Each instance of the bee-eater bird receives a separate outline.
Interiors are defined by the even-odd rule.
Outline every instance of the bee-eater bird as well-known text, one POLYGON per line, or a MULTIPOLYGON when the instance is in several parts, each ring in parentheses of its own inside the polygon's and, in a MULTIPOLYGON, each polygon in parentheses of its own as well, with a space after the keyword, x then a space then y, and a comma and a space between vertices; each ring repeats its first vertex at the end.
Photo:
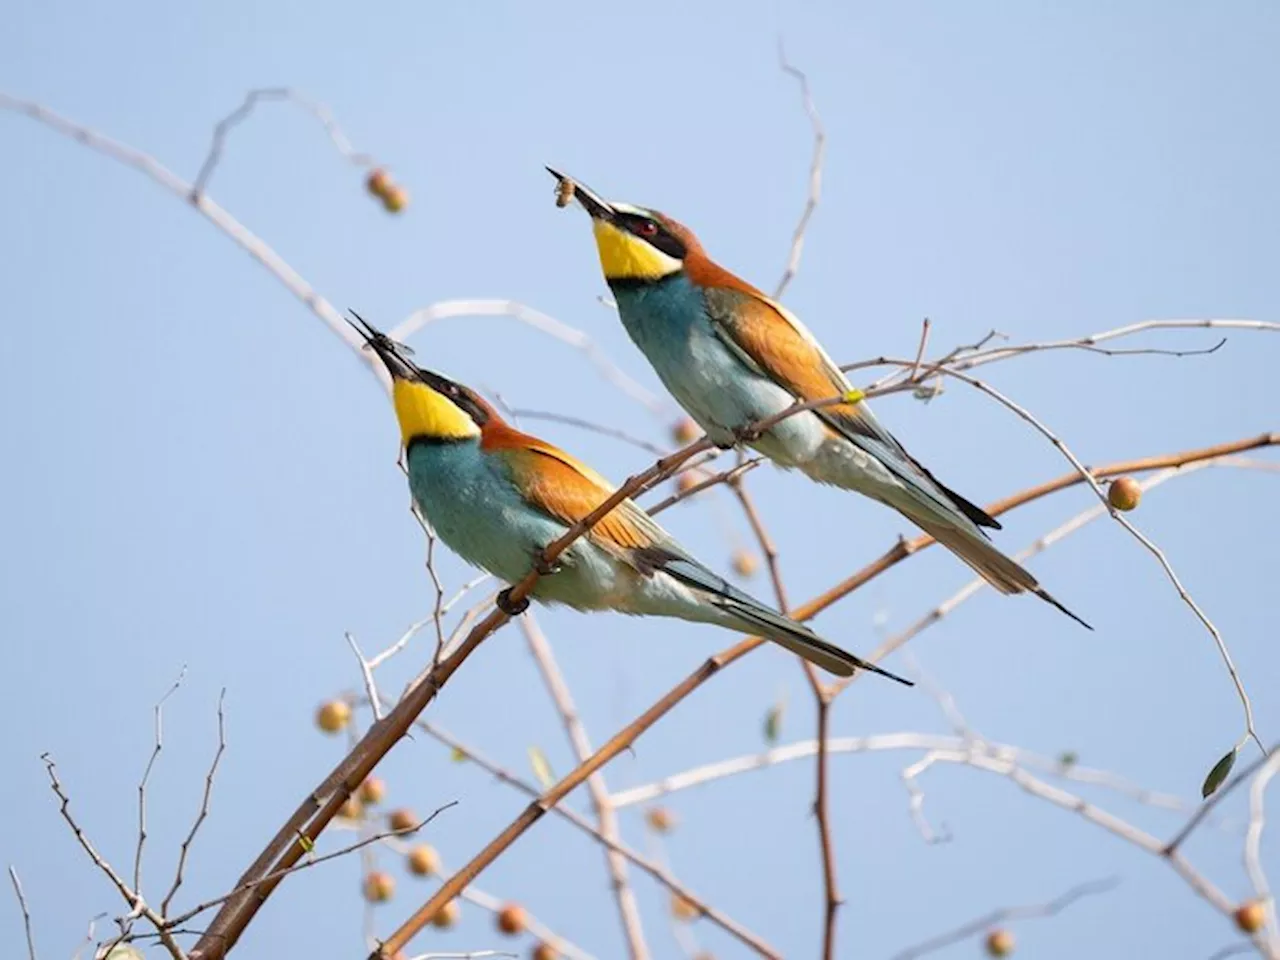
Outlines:
POLYGON ((853 490, 894 508, 956 554, 1002 594, 1032 592, 1082 624, 1090 626, 1046 592, 1032 574, 993 546, 982 528, 1000 528, 1000 524, 979 507, 943 485, 880 424, 861 395, 796 316, 766 294, 712 261, 690 229, 656 210, 605 200, 578 182, 547 167, 558 183, 558 200, 571 193, 590 216, 602 270, 616 302, 622 324, 672 395, 717 445, 726 448, 745 443, 784 468, 801 470, 815 481, 853 490), (798 404, 845 398, 843 402, 789 415, 759 436, 749 427, 798 404))
MULTIPOLYGON (((615 489, 596 472, 547 442, 514 429, 475 391, 410 362, 403 347, 362 320, 356 327, 389 373, 413 499, 442 541, 465 560, 514 585, 541 563, 542 551, 609 498, 615 489)), ((813 631, 740 591, 699 563, 634 502, 627 498, 562 553, 554 569, 538 579, 531 595, 543 602, 562 603, 583 611, 609 609, 632 615, 669 616, 762 635, 829 672, 846 677, 863 668, 905 683, 909 682, 820 638, 813 631)), ((512 616, 523 611, 505 590, 498 602, 512 616)))

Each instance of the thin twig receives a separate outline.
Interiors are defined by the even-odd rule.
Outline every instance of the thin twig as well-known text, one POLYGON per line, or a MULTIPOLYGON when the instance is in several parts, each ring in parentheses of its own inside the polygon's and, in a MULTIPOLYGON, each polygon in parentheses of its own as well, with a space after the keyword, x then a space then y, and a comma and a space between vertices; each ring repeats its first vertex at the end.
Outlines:
POLYGON ((37 953, 34 941, 30 911, 28 905, 22 885, 15 867, 10 864, 8 871, 22 915, 28 955, 28 960, 37 960, 37 953))
MULTIPOLYGON (((873 662, 880 661, 950 614, 965 602, 989 586, 985 578, 977 577, 904 629, 879 644, 867 657, 873 662)), ((1107 505, 1097 504, 1073 516, 1014 555, 1016 561, 1023 563, 1098 519, 1108 515, 1107 505)), ((1150 475, 1139 482, 1139 487, 1144 493, 1172 479, 1188 476, 1202 469, 1214 467, 1228 467, 1251 468, 1257 465, 1240 458, 1228 455, 1168 468, 1150 475)), ((837 691, 843 691, 854 678, 844 678, 833 684, 837 691)))
POLYGON ((458 317, 501 316, 508 317, 550 336, 584 353, 589 361, 606 380, 655 414, 663 414, 667 409, 667 403, 640 385, 605 355, 587 334, 525 304, 510 300, 490 299, 458 299, 438 302, 417 310, 388 333, 392 340, 403 342, 426 325, 439 320, 458 317))
POLYGON ((57 775, 56 766, 49 753, 40 756, 45 765, 51 788, 60 801, 60 813, 71 829, 77 840, 95 865, 112 883, 130 908, 129 918, 141 917, 146 919, 156 930, 163 945, 169 953, 172 960, 188 960, 187 955, 177 943, 169 929, 165 919, 146 903, 140 892, 130 887, 114 868, 101 856, 70 812, 70 800, 57 775))
POLYGON ((657 456, 662 456, 671 451, 653 443, 634 436, 618 428, 593 422, 584 418, 552 412, 519 408, 508 408, 512 417, 560 423, 618 440, 657 456))
POLYGON ((744 460, 733 467, 707 477, 685 490, 680 491, 666 498, 646 511, 650 516, 654 516, 687 499, 711 487, 732 482, 735 478, 746 474, 764 462, 764 457, 755 456, 744 460))
POLYGON ((774 298, 779 299, 798 271, 808 224, 816 210, 821 197, 823 165, 825 155, 826 133, 811 94, 807 75, 787 61, 783 43, 779 37, 778 48, 779 67, 799 83, 803 106, 813 131, 813 145, 809 173, 808 192, 805 205, 793 233, 792 242, 785 270, 774 292, 774 298))
MULTIPOLYGON (((219 960, 229 951, 291 866, 305 853, 351 794, 405 733, 442 687, 480 643, 511 619, 507 613, 496 607, 472 629, 465 640, 401 698, 394 709, 384 719, 373 724, 357 746, 300 805, 250 866, 237 885, 245 891, 227 901, 191 953, 200 960, 219 960)), ((505 591, 509 607, 527 598, 541 576, 539 569, 551 569, 560 555, 626 499, 663 480, 689 459, 711 448, 711 442, 705 436, 628 479, 600 505, 543 550, 538 562, 521 581, 505 591)))
POLYGON ((133 884, 134 890, 141 890, 141 874, 144 845, 147 837, 146 818, 146 790, 153 767, 163 748, 163 707, 168 698, 179 689, 185 677, 186 669, 184 665, 175 681, 153 707, 154 729, 154 745, 138 787, 138 837, 134 861, 133 884))
POLYGON ((170 904, 184 880, 184 872, 190 849, 199 830, 210 812, 213 787, 219 765, 226 748, 224 703, 226 690, 224 687, 219 693, 217 713, 218 745, 205 778, 201 804, 197 815, 187 835, 182 843, 174 878, 169 890, 161 903, 160 914, 167 918, 170 904))
MULTIPOLYGON (((606 838, 594 824, 572 809, 563 805, 557 805, 552 812, 609 849, 621 855, 675 895, 693 904, 700 914, 761 956, 776 957, 781 955, 756 935, 685 887, 662 865, 617 841, 606 838)), ((540 788, 499 765, 470 746, 431 723, 420 719, 414 725, 434 739, 460 754, 496 778, 531 798, 537 799, 541 794, 540 788)))
MULTIPOLYGON (((579 716, 567 684, 554 656, 550 643, 531 611, 527 611, 519 620, 531 654, 564 726, 574 752, 580 762, 589 758, 592 751, 589 738, 579 716)), ((614 850, 606 848, 606 863, 617 904, 629 955, 635 960, 648 957, 649 953, 645 940, 639 908, 627 876, 625 859, 614 850)), ((616 814, 609 802, 609 792, 603 774, 597 772, 587 779, 587 785, 602 836, 617 842, 620 834, 616 814)))
MULTIPOLYGON (((815 766, 815 789, 813 807, 818 834, 825 894, 823 960, 833 960, 835 953, 836 918, 842 900, 839 890, 833 834, 829 809, 828 767, 829 757, 827 750, 829 735, 830 698, 812 664, 802 661, 802 666, 815 701, 818 749, 815 766)), ((727 483, 740 504, 768 566, 778 609, 785 614, 789 607, 786 589, 782 578, 777 548, 741 477, 737 476, 727 483)))
POLYGON ((1265 765, 1258 771, 1251 784, 1249 798, 1250 817, 1244 843, 1243 860, 1246 872, 1254 889, 1256 899, 1263 907, 1266 917, 1265 928, 1255 936, 1263 940, 1273 953, 1280 952, 1280 941, 1277 928, 1275 903, 1261 859, 1261 843, 1266 817, 1265 800, 1266 792, 1271 781, 1280 770, 1280 748, 1273 747, 1265 765))
POLYGON ((982 933, 997 925, 1010 921, 1054 916, 1084 897, 1100 894, 1114 889, 1119 883, 1118 877, 1079 884, 1058 897, 1044 903, 1001 908, 993 911, 950 931, 903 950, 894 955, 893 960, 911 960, 982 933))
POLYGON ((365 687, 367 697, 372 705, 375 720, 382 720, 380 698, 370 662, 365 658, 354 636, 350 631, 345 631, 344 636, 356 657, 365 687))
POLYGON ((457 805, 458 801, 454 800, 440 806, 424 819, 401 829, 395 829, 373 833, 339 849, 326 854, 315 856, 308 855, 306 860, 279 871, 252 883, 238 886, 232 890, 216 898, 202 902, 184 913, 170 919, 167 924, 174 926, 184 923, 215 906, 225 902, 264 880, 278 880, 289 874, 299 872, 345 856, 391 837, 414 834, 445 811, 457 805))
MULTIPOLYGON (((438 911, 443 902, 477 875, 545 813, 597 769, 608 762, 682 700, 722 669, 761 645, 764 640, 752 636, 710 658, 603 746, 595 755, 547 791, 487 846, 396 932, 376 960, 384 960, 405 943, 438 911)), ((796 620, 804 620, 829 606, 892 566, 931 543, 933 539, 925 537, 910 542, 902 541, 887 554, 795 611, 796 620)), ((1165 457, 1125 463, 1125 471, 1190 462, 1207 456, 1256 448, 1280 441, 1280 434, 1267 434, 1244 441, 1165 457)), ((988 513, 999 513, 1049 492, 1085 481, 1082 475, 1075 473, 1013 496, 989 508, 988 513)), ((1212 889, 1202 882, 1192 884, 1207 897, 1212 889)), ((1174 859, 1173 866, 1186 878, 1185 865, 1174 859)))
MULTIPOLYGON (((551 929, 530 911, 525 907, 524 914, 526 932, 532 937, 555 947, 566 960, 595 960, 592 955, 572 941, 551 929)), ((469 886, 459 894, 459 898, 494 914, 501 912, 508 902, 474 886, 469 886)), ((383 844, 402 855, 408 854, 409 849, 403 840, 394 837, 384 838, 383 844)), ((447 868, 441 863, 442 871, 447 868)))
POLYGON ((960 380, 988 395, 1023 419, 1050 441, 1075 468, 1116 521, 1154 556, 1181 598, 1211 635, 1235 688, 1244 712, 1245 732, 1237 746, 1242 745, 1245 739, 1252 739, 1265 754, 1265 750, 1255 729, 1252 704, 1221 633, 1186 589, 1163 550, 1109 503, 1106 493, 1086 467, 1056 434, 1028 410, 985 382, 954 370, 934 366, 932 370, 960 380))
POLYGON ((351 143, 337 123, 329 106, 310 99, 289 88, 261 88, 248 91, 241 105, 216 124, 211 145, 192 187, 193 196, 198 197, 203 194, 212 175, 223 154, 226 137, 232 128, 248 118, 258 103, 262 101, 284 101, 292 103, 315 116, 323 125, 334 145, 343 156, 356 166, 365 167, 372 165, 374 161, 371 155, 355 151, 351 143))

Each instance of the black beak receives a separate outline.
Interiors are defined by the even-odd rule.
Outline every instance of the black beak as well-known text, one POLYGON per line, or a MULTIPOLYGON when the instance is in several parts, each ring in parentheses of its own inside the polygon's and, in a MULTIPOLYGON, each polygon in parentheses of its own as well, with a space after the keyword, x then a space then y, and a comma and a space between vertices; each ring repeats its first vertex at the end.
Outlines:
POLYGON ((549 167, 545 167, 548 171, 557 181, 561 190, 566 192, 578 201, 592 218, 608 221, 612 221, 616 216, 616 210, 606 201, 581 183, 549 167))
POLYGON ((348 320, 349 324, 363 337, 366 343, 366 349, 372 349, 378 356, 393 379, 411 380, 417 378, 418 368, 406 358, 413 351, 405 345, 398 343, 370 324, 352 309, 351 313, 355 318, 355 322, 348 320))

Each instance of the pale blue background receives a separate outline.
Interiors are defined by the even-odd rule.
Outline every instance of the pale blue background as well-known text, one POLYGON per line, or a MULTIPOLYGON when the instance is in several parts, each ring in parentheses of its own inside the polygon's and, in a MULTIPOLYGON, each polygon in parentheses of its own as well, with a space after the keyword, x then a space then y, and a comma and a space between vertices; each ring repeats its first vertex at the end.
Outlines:
MULTIPOLYGON (((211 191, 337 304, 389 326, 429 301, 461 296, 518 298, 586 330, 633 375, 657 385, 607 309, 584 217, 553 208, 544 162, 559 165, 611 196, 662 207, 694 227, 720 261, 769 288, 780 272, 804 194, 811 139, 794 84, 774 62, 778 32, 809 75, 831 139, 825 195, 789 302, 841 360, 911 352, 926 314, 940 349, 998 328, 1020 341, 1079 335, 1151 317, 1280 317, 1276 122, 1280 17, 1274 4, 643 4, 374 4, 57 4, 18 0, 0 30, 0 88, 45 102, 194 175, 214 122, 254 86, 289 84, 330 104, 357 144, 389 162, 414 196, 406 216, 387 217, 307 115, 272 104, 237 131, 211 191)), ((310 726, 320 699, 359 684, 344 629, 375 649, 429 609, 421 533, 408 516, 392 418, 372 380, 322 325, 221 234, 139 176, 11 113, 0 118, 0 239, 3 622, 8 663, 1 856, 23 872, 44 958, 69 956, 91 914, 122 908, 60 821, 37 755, 52 750, 86 828, 119 867, 132 860, 135 786, 149 749, 151 706, 185 663, 189 677, 167 713, 167 748, 155 776, 147 889, 156 893, 197 802, 219 688, 226 685, 231 744, 187 892, 207 897, 223 890, 341 751, 310 726)), ((1114 524, 1099 523, 1034 562, 1045 583, 1099 628, 1089 635, 1039 603, 983 594, 912 646, 988 737, 1081 758, 1187 797, 1240 730, 1239 707, 1211 643, 1147 555, 1114 524)), ((957 835, 949 846, 924 846, 911 824, 898 774, 911 755, 836 758, 831 790, 841 879, 840 956, 882 956, 1001 905, 1044 900, 1085 879, 1121 874, 1119 890, 1017 930, 1030 957, 1207 956, 1235 934, 1160 862, 987 774, 945 768, 927 776, 928 811, 957 835)), ((990 381, 1036 410, 1088 463, 1202 445, 1277 428, 1274 335, 1238 333, 1212 358, 1042 356, 988 369, 990 381)), ((817 954, 822 901, 808 764, 795 764, 679 795, 671 865, 684 880, 794 957, 817 954)), ((1227 638, 1254 693, 1264 739, 1280 730, 1275 475, 1207 472, 1154 493, 1133 518, 1163 545, 1227 638)), ((422 359, 522 406, 588 414, 662 441, 662 424, 604 384, 581 357, 510 319, 442 323, 414 341, 422 359)), ((593 736, 600 742, 731 637, 713 629, 556 613, 544 617, 593 736)), ((607 770, 615 788, 761 747, 760 717, 787 690, 786 740, 812 734, 802 675, 776 650, 763 650, 698 692, 607 770)), ((1064 471, 1061 456, 1003 409, 959 386, 929 407, 902 397, 879 402, 882 419, 949 483, 981 503, 1064 471)), ((908 527, 889 510, 764 469, 751 480, 781 546, 792 595, 804 599, 876 555, 908 527)), ((564 772, 572 758, 516 629, 488 642, 430 714, 522 773, 533 742, 564 772)), ((481 887, 519 900, 602 958, 622 950, 598 849, 550 818, 484 875, 481 887)), ((386 767, 394 798, 423 810, 457 799, 430 835, 458 865, 522 808, 523 800, 422 739, 400 746, 386 767)), ((357 863, 348 860, 288 882, 243 941, 243 956, 361 957, 357 863)), ((902 627, 967 581, 960 563, 931 551, 820 618, 822 629, 858 650, 873 646, 876 612, 902 627)), ((832 725, 838 734, 946 729, 925 695, 867 681, 839 702, 832 725)), ((747 532, 726 497, 664 518, 700 555, 720 566, 747 532)), ((1013 551, 1092 502, 1080 488, 1010 516, 999 543, 1013 551)), ((648 462, 643 453, 567 427, 538 428, 618 479, 648 462)), ((1231 897, 1246 895, 1237 834, 1206 832, 1190 850, 1231 897)), ((423 949, 499 948, 488 918, 471 908, 457 932, 424 936, 423 949)), ((660 891, 633 871, 655 955, 677 956, 660 891)), ((379 924, 390 929, 430 888, 407 881, 379 924)), ((5 893, 0 928, 5 955, 21 952, 19 914, 5 893)), ((1180 818, 1117 804, 1165 836, 1180 818)), ((696 932, 721 957, 743 951, 705 923, 696 932)), ((426 653, 420 644, 386 679, 393 688, 426 653)), ((1151 337, 1148 343, 1206 345, 1208 333, 1151 337)), ((623 819, 629 841, 644 844, 635 809, 623 819)), ((467 574, 449 557, 441 572, 455 586, 467 574)))

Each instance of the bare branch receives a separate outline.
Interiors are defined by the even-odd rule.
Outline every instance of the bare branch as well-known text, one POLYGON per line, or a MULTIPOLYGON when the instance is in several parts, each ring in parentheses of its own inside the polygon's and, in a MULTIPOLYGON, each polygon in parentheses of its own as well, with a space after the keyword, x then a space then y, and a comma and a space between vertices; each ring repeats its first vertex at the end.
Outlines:
POLYGON ((1273 953, 1280 953, 1280 932, 1277 927, 1275 903, 1261 859, 1261 843, 1265 822, 1265 796, 1270 782, 1280 770, 1280 749, 1273 747, 1267 761, 1254 777, 1251 784, 1249 798, 1250 817, 1245 839, 1243 858, 1246 871, 1254 888, 1256 898, 1266 911, 1266 928, 1255 936, 1262 938, 1273 953))
POLYGON ((370 663, 364 656, 352 632, 346 631, 344 636, 356 657, 365 687, 366 694, 374 714, 375 720, 381 720, 382 716, 380 704, 380 697, 370 663))
POLYGON ((595 423, 584 418, 551 412, 519 408, 508 408, 509 413, 516 418, 530 419, 560 423, 576 427, 594 433, 613 438, 658 456, 662 456, 670 451, 657 445, 636 437, 622 430, 603 424, 595 423))
POLYGON ((358 167, 371 166, 374 162, 372 155, 355 151, 352 145, 337 123, 331 111, 325 104, 311 100, 289 88, 261 88, 248 91, 241 105, 216 124, 210 148, 192 187, 193 197, 197 198, 203 194, 213 173, 222 157, 226 138, 232 128, 247 119, 260 101, 283 101, 291 103, 312 114, 322 123, 334 145, 345 158, 358 167))
MULTIPOLYGON (((605 837, 595 825, 569 807, 557 805, 551 811, 609 849, 621 855, 675 895, 693 904, 700 914, 761 956, 778 957, 779 953, 753 933, 686 888, 661 864, 628 847, 619 841, 605 837)), ((425 720, 418 720, 414 725, 432 738, 462 755, 499 780, 535 800, 542 794, 538 787, 489 759, 474 748, 425 720)))
POLYGON ((136 170, 189 204, 269 271, 298 299, 319 318, 365 362, 384 387, 389 387, 389 377, 363 347, 363 341, 349 326, 340 313, 274 250, 205 194, 193 195, 193 187, 153 157, 64 117, 41 104, 0 93, 0 108, 19 112, 90 149, 136 170))
POLYGON ((29 960, 37 960, 37 951, 34 943, 31 918, 25 894, 15 867, 10 864, 8 871, 22 915, 28 955, 29 960))
POLYGON ((403 342, 429 323, 453 317, 505 316, 527 325, 582 352, 604 378, 628 396, 636 400, 655 414, 663 414, 668 408, 667 403, 637 383, 602 352, 587 334, 527 305, 515 301, 495 299, 458 299, 438 302, 415 311, 389 333, 392 339, 403 342))
MULTIPOLYGON (((527 611, 519 620, 529 649, 563 724, 575 754, 580 762, 589 758, 592 751, 589 738, 578 714, 567 684, 560 670, 549 642, 531 611, 527 611)), ((638 904, 628 879, 624 858, 614 850, 606 848, 606 860, 629 954, 635 960, 649 956, 638 904)), ((617 842, 620 835, 616 814, 609 802, 609 791, 602 773, 597 772, 587 779, 587 786, 603 837, 617 842)))
POLYGON ((169 697, 179 689, 185 677, 186 669, 184 664, 177 678, 171 686, 153 707, 154 725, 154 746, 137 789, 138 795, 138 837, 134 862, 133 885, 134 890, 141 890, 141 874, 143 851, 147 835, 146 822, 146 788, 154 765, 162 749, 163 743, 163 706, 169 697))
POLYGON ((95 865, 112 883, 130 908, 129 918, 143 917, 154 926, 162 943, 173 960, 188 960, 187 956, 169 931, 167 922, 149 906, 138 891, 130 887, 109 863, 101 856, 70 812, 70 800, 58 778, 55 764, 50 755, 46 752, 41 758, 45 764, 51 787, 60 802, 60 813, 71 829, 77 840, 95 865))
POLYGON ((254 886, 268 880, 278 880, 288 875, 343 857, 390 838, 415 833, 431 822, 442 813, 458 804, 456 799, 437 808, 424 819, 401 829, 394 829, 371 834, 339 849, 323 855, 315 856, 308 855, 306 860, 250 883, 241 885, 221 896, 201 903, 182 914, 168 920, 168 926, 176 926, 182 924, 254 886))
POLYGON ((1038 904, 1000 908, 948 932, 896 953, 893 960, 911 960, 982 933, 997 925, 1010 921, 1054 916, 1082 898, 1107 892, 1116 887, 1119 881, 1116 877, 1104 880, 1087 882, 1074 887, 1053 900, 1038 904))
POLYGON ((218 745, 205 778, 201 804, 197 815, 186 837, 182 843, 174 878, 170 888, 163 900, 159 911, 161 916, 168 916, 169 907, 184 879, 184 871, 191 847, 198 832, 209 813, 214 782, 219 765, 226 748, 224 703, 226 691, 224 687, 219 694, 217 710, 218 745))
POLYGON ((794 231, 787 265, 774 293, 774 299, 780 299, 787 287, 798 271, 807 228, 821 198, 823 165, 825 156, 826 134, 811 94, 807 75, 787 61, 783 43, 779 37, 778 52, 780 69, 795 79, 799 85, 804 109, 813 130, 813 147, 809 173, 808 194, 804 208, 794 231))

